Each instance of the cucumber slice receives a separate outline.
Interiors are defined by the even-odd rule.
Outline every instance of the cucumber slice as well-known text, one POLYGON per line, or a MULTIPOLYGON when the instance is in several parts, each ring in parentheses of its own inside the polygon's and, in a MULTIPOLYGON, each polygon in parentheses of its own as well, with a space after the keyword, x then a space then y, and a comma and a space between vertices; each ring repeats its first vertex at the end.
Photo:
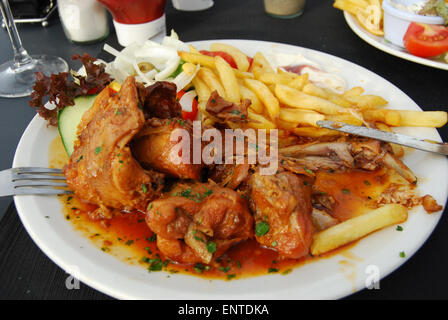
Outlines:
POLYGON ((58 128, 63 144, 68 156, 72 156, 71 155, 74 149, 74 143, 77 138, 77 128, 80 122, 85 111, 87 111, 92 106, 95 99, 97 95, 91 95, 85 96, 78 97, 74 99, 75 104, 72 106, 68 106, 58 112, 58 128))

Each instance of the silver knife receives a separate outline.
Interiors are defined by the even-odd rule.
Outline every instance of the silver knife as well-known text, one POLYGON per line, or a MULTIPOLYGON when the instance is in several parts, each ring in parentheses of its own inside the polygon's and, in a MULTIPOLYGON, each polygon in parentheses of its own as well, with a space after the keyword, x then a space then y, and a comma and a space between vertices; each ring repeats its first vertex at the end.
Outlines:
POLYGON ((393 143, 409 147, 420 150, 444 155, 448 155, 448 143, 444 143, 412 137, 406 135, 383 131, 360 126, 350 125, 344 123, 333 121, 317 121, 317 125, 321 127, 351 134, 376 139, 381 141, 393 143))

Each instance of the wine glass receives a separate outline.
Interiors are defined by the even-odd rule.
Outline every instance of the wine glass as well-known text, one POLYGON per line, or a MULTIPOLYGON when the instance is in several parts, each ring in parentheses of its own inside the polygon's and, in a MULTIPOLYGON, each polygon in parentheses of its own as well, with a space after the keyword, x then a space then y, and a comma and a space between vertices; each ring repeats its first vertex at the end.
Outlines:
POLYGON ((68 64, 61 58, 53 56, 43 55, 30 56, 23 46, 15 24, 8 0, 0 0, 0 7, 3 17, 11 42, 14 52, 14 59, 0 65, 0 97, 22 97, 27 96, 33 91, 33 87, 35 80, 35 72, 41 71, 48 76, 53 73, 68 72, 68 64))

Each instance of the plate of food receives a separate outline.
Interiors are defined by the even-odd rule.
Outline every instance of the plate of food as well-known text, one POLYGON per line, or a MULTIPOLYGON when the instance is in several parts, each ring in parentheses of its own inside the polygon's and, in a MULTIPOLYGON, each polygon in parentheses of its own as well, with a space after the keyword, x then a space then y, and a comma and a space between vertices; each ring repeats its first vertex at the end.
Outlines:
POLYGON ((338 299, 366 287, 377 288, 381 279, 399 267, 419 249, 437 225, 447 198, 448 164, 444 157, 319 128, 316 121, 331 120, 395 131, 437 141, 441 139, 435 128, 447 122, 446 112, 423 112, 405 93, 375 73, 342 59, 321 52, 285 44, 245 40, 200 41, 184 44, 174 33, 160 44, 149 42, 132 45, 120 51, 106 45, 105 50, 115 57, 107 64, 86 55, 77 57, 85 67, 76 72, 49 77, 38 75, 31 103, 38 113, 24 132, 14 158, 13 167, 61 167, 73 194, 56 196, 15 196, 14 200, 23 225, 41 250, 60 267, 86 284, 110 296, 122 299, 338 299), (227 133, 248 133, 226 145, 227 133), (242 142, 242 149, 233 148, 233 143, 242 142))
POLYGON ((448 29, 444 18, 438 16, 433 6, 437 4, 444 9, 444 16, 448 10, 448 2, 433 0, 388 0, 382 1, 376 0, 362 1, 355 3, 343 0, 338 0, 334 2, 335 7, 344 11, 344 18, 353 32, 366 42, 380 50, 406 60, 444 70, 448 70, 448 29), (438 40, 427 40, 437 36, 438 40), (422 42, 422 38, 428 39, 422 42))

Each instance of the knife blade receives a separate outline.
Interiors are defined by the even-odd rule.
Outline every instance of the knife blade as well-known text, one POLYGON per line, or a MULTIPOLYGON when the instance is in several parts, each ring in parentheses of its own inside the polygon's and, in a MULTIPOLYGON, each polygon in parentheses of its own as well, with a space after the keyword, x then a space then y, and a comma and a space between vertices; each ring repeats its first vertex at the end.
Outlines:
POLYGON ((442 143, 430 140, 417 138, 406 135, 369 128, 360 126, 350 125, 340 122, 323 120, 321 121, 317 121, 317 125, 321 127, 351 134, 375 139, 386 142, 393 143, 420 150, 444 155, 448 155, 448 143, 442 143))

